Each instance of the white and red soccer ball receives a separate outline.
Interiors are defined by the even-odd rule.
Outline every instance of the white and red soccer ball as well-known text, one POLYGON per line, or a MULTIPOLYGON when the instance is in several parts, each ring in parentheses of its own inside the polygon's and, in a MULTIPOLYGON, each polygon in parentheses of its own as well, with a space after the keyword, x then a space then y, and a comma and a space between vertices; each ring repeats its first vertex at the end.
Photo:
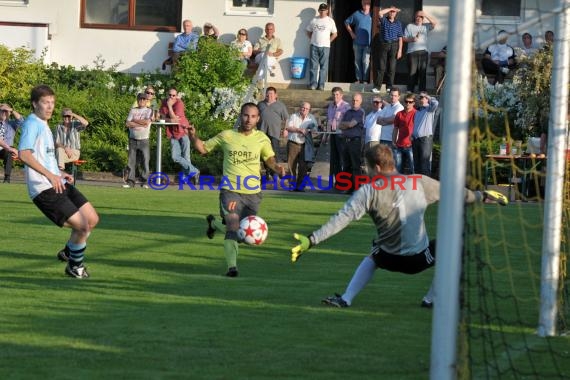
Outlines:
POLYGON ((244 242, 250 245, 261 245, 266 239, 268 235, 268 227, 265 221, 259 216, 252 215, 244 218, 240 221, 240 227, 238 233, 239 238, 244 242))

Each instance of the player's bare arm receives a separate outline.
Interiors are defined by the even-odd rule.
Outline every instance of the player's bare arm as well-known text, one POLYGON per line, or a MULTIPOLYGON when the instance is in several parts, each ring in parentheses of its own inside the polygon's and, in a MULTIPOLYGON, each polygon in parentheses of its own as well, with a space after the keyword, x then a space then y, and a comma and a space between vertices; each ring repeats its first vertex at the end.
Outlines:
POLYGON ((265 160, 265 164, 272 170, 277 173, 281 178, 285 176, 285 168, 280 165, 278 165, 276 161, 275 156, 273 156, 265 160))
POLYGON ((188 130, 188 134, 191 141, 194 146, 195 149, 201 154, 206 154, 209 152, 205 149, 203 141, 197 136, 195 125, 191 124, 190 124, 187 130, 188 130))

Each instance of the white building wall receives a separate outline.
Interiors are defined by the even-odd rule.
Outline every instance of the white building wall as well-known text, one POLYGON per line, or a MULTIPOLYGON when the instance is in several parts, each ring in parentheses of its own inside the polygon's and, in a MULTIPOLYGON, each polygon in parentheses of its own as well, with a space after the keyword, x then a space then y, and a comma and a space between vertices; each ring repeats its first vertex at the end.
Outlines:
MULTIPOLYGON (((121 62, 117 70, 131 72, 152 71, 159 70, 162 62, 166 57, 167 47, 176 34, 163 32, 84 29, 79 28, 80 0, 33 0, 25 7, 0 6, 0 22, 45 23, 50 25, 47 32, 51 37, 49 41, 45 31, 28 27, 0 26, 0 43, 13 47, 24 45, 33 48, 48 47, 47 59, 64 65, 91 66, 99 54, 105 61, 107 66, 121 62)), ((278 82, 289 81, 289 58, 293 56, 308 56, 308 41, 304 29, 316 12, 318 5, 321 1, 299 0, 274 0, 273 15, 232 15, 229 11, 231 0, 184 0, 182 17, 191 19, 197 28, 210 21, 219 28, 222 34, 221 41, 230 42, 239 28, 248 28, 250 41, 255 42, 263 32, 266 22, 275 22, 277 35, 284 43, 284 52, 277 75, 272 81, 278 82)), ((552 19, 530 26, 524 25, 553 10, 557 2, 553 0, 521 0, 526 8, 522 22, 525 30, 517 30, 517 24, 494 20, 489 23, 478 23, 475 38, 476 46, 485 49, 481 45, 496 35, 498 30, 504 29, 515 34, 508 40, 511 45, 519 45, 521 33, 528 31, 539 41, 547 30, 553 28, 554 23, 552 19)), ((447 44, 448 8, 449 0, 424 0, 423 8, 439 20, 439 26, 432 34, 430 41, 430 51, 438 51, 447 44)))

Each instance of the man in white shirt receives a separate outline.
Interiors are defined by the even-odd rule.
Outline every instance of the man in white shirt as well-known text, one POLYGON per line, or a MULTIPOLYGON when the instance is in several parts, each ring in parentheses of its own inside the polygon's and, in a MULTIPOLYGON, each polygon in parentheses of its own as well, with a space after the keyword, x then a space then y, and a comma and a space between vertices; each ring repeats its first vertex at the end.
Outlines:
POLYGON ((311 157, 305 157, 305 151, 306 137, 309 132, 317 126, 317 122, 315 118, 310 112, 311 106, 309 102, 300 102, 299 111, 291 115, 288 120, 285 128, 288 133, 287 152, 288 157, 287 161, 291 175, 295 178, 296 184, 292 191, 304 191, 300 186, 307 173, 307 164, 306 159, 311 157))
POLYGON ((334 20, 328 16, 328 5, 325 3, 321 3, 318 9, 319 16, 314 18, 306 28, 307 34, 310 39, 310 80, 309 87, 312 91, 318 88, 321 92, 324 88, 328 73, 328 65, 331 42, 337 37, 337 29, 334 20))
POLYGON ((419 86, 419 91, 426 91, 426 73, 429 60, 428 47, 428 33, 432 31, 436 26, 437 22, 435 18, 424 11, 420 10, 415 13, 415 22, 407 25, 404 34, 403 41, 408 43, 407 48, 407 59, 409 74, 408 91, 413 92, 417 83, 419 86))
POLYGON ((508 34, 505 30, 499 31, 497 39, 498 43, 490 45, 485 52, 481 63, 484 71, 487 74, 495 75, 496 79, 495 83, 502 83, 506 74, 516 67, 516 55, 514 50, 511 46, 507 44, 508 34))
POLYGON ((393 122, 396 114, 404 109, 403 105, 399 102, 400 96, 400 92, 398 88, 392 88, 390 92, 390 102, 384 102, 384 106, 377 121, 378 124, 382 125, 380 137, 380 143, 388 146, 393 149, 395 148, 392 141, 392 137, 394 126, 393 122))
POLYGON ((382 125, 378 123, 378 118, 381 117, 383 101, 379 95, 375 95, 372 100, 373 108, 371 112, 366 116, 364 125, 365 131, 365 151, 375 145, 379 144, 380 137, 382 125))

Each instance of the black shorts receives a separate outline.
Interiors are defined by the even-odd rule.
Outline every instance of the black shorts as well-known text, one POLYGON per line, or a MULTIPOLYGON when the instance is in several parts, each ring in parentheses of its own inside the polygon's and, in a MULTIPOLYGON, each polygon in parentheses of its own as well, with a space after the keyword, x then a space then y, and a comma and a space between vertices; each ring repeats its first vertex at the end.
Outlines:
POLYGON ((413 255, 405 256, 386 253, 377 247, 373 247, 373 251, 371 256, 377 267, 390 271, 408 274, 415 274, 423 271, 435 265, 436 247, 436 240, 431 240, 428 247, 423 251, 413 255))
POLYGON ((227 214, 234 213, 239 215, 240 220, 247 216, 256 215, 262 199, 262 193, 260 192, 252 194, 243 194, 221 189, 219 198, 220 202, 220 215, 223 219, 227 214))
POLYGON ((33 200, 34 204, 53 222, 58 226, 63 227, 64 223, 73 215, 85 204, 89 202, 78 189, 74 186, 67 184, 66 183, 64 192, 58 195, 53 188, 45 190, 36 196, 33 200))

